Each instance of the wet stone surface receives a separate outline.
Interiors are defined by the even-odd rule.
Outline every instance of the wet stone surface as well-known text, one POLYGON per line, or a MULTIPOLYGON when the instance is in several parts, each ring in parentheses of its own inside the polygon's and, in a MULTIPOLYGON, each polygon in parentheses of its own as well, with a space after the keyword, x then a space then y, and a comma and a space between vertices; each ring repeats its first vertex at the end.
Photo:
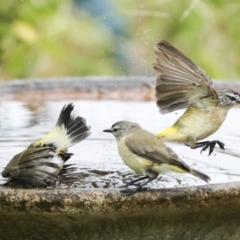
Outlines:
MULTIPOLYGON (((136 176, 128 167, 124 165, 118 154, 116 142, 112 135, 102 132, 105 128, 110 128, 113 123, 120 120, 126 120, 137 122, 143 127, 152 132, 155 133, 174 123, 183 111, 165 115, 161 115, 158 111, 155 102, 113 101, 106 101, 71 100, 67 101, 48 101, 44 102, 40 105, 32 103, 26 103, 19 101, 5 101, 0 103, 0 128, 1 132, 0 139, 0 173, 14 155, 20 152, 32 142, 41 138, 54 126, 60 111, 64 104, 71 102, 75 103, 75 113, 82 116, 87 119, 87 123, 92 127, 92 133, 88 139, 70 148, 68 152, 75 153, 68 163, 75 163, 78 170, 73 172, 73 176, 77 177, 79 181, 66 180, 57 186, 59 188, 68 188, 105 189, 119 187, 125 182, 132 180, 136 176)), ((167 143, 184 161, 192 167, 205 173, 212 179, 211 183, 224 183, 228 182, 239 181, 240 177, 240 150, 238 140, 240 136, 239 129, 240 110, 236 108, 230 110, 226 120, 218 132, 208 138, 211 140, 219 140, 225 143, 226 152, 221 152, 217 147, 212 155, 208 157, 207 151, 200 154, 200 149, 192 150, 182 144, 167 143)), ((147 186, 154 188, 185 187, 206 184, 190 174, 182 174, 169 172, 161 175, 157 180, 147 186)), ((1 176, 0 183, 5 182, 1 176)))
POLYGON ((238 240, 240 235, 240 189, 239 182, 227 184, 216 184, 194 187, 153 190, 145 192, 140 192, 130 196, 126 196, 113 189, 107 189, 103 190, 97 189, 45 189, 19 190, 7 188, 0 192, 0 222, 1 226, 0 231, 0 239, 54 239, 58 240, 67 239, 135 239, 133 240, 152 239, 187 240, 198 239, 214 240, 216 239, 229 240, 238 240))

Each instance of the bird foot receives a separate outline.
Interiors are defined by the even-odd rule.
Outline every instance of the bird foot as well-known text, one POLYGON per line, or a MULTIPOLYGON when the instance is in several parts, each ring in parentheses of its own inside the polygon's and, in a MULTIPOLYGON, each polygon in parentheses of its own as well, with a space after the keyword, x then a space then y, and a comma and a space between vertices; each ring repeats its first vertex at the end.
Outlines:
POLYGON ((207 156, 210 156, 214 149, 216 145, 217 144, 220 148, 221 150, 225 150, 224 145, 226 145, 222 142, 218 140, 215 140, 211 141, 207 141, 201 142, 197 142, 195 146, 191 148, 195 149, 198 148, 203 147, 201 151, 201 153, 209 148, 209 155, 207 156))

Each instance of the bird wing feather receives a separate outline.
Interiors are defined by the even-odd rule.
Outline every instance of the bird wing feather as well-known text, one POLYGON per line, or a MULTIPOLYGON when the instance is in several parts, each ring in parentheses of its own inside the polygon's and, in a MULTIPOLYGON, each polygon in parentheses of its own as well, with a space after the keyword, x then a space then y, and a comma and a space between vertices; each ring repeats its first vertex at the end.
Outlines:
POLYGON ((33 142, 31 146, 39 146, 50 145, 50 144, 56 147, 56 152, 57 154, 71 146, 87 138, 91 133, 90 128, 91 130, 91 126, 87 126, 86 119, 83 119, 85 118, 79 116, 75 117, 71 112, 73 111, 74 107, 72 103, 69 104, 64 106, 61 111, 56 125, 45 137, 38 141, 33 142))
POLYGON ((13 180, 8 181, 5 185, 7 186, 9 185, 11 186, 13 181, 14 182, 15 182, 17 178, 17 185, 24 185, 21 187, 45 187, 49 185, 53 185, 55 184, 57 180, 57 176, 49 173, 45 171, 34 169, 28 169, 24 168, 26 169, 19 169, 15 171, 11 171, 11 175, 13 180))
POLYGON ((38 166, 51 165, 51 167, 55 167, 56 164, 52 165, 51 164, 51 163, 44 162, 37 162, 38 159, 48 158, 52 158, 53 156, 52 152, 51 154, 52 147, 38 147, 34 148, 29 148, 26 150, 14 156, 12 159, 5 168, 3 172, 3 174, 7 174, 8 173, 16 170, 20 168, 30 168, 30 166, 34 167, 38 166))
POLYGON ((171 165, 176 166, 188 172, 190 172, 190 167, 186 164, 176 155, 174 151, 173 151, 159 139, 149 132, 142 129, 143 130, 140 130, 136 133, 130 136, 125 139, 125 143, 128 148, 132 153, 136 154, 141 157, 148 159, 159 164, 161 164, 166 163, 171 165))
POLYGON ((157 104, 159 108, 161 113, 166 113, 174 111, 180 109, 185 108, 193 104, 203 98, 208 98, 218 100, 218 95, 213 86, 213 83, 210 77, 200 68, 193 62, 174 47, 165 41, 161 41, 161 42, 157 44, 155 51, 156 61, 153 66, 157 74, 156 86, 155 87, 156 92, 157 104))

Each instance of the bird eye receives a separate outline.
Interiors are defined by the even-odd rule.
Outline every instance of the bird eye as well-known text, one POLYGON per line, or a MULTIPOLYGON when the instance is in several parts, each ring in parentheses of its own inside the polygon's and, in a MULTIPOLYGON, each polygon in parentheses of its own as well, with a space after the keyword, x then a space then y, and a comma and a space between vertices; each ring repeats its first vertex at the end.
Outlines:
POLYGON ((118 130, 115 128, 113 128, 113 131, 116 132, 118 130))

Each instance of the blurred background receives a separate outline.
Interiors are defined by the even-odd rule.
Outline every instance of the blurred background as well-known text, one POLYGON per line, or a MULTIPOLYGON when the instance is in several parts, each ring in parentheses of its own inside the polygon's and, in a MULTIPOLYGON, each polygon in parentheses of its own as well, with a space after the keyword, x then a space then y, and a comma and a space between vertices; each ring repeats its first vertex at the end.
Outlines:
POLYGON ((49 0, 8 0, 1 5, 0 12, 0 80, 6 80, 20 78, 58 77, 68 76, 89 75, 153 75, 152 64, 154 60, 154 45, 163 38, 178 48, 206 71, 212 78, 227 79, 240 79, 240 63, 239 59, 240 51, 240 2, 236 0, 225 1, 221 0, 212 1, 186 0, 176 1, 170 0, 49 0))

